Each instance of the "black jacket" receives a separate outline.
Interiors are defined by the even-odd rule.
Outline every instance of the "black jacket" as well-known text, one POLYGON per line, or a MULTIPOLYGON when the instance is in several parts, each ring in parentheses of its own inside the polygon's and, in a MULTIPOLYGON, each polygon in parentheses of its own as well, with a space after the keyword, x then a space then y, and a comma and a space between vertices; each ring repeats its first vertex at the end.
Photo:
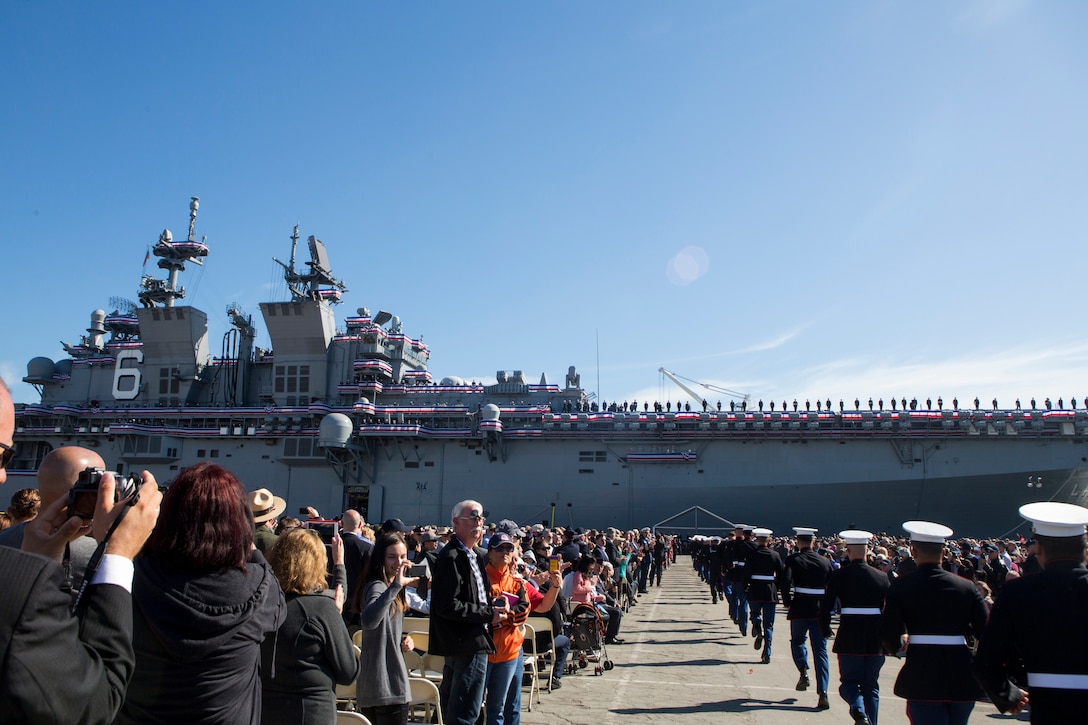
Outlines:
POLYGON ((778 553, 767 547, 758 547, 748 555, 743 574, 743 581, 745 585, 749 602, 778 602, 777 582, 784 574, 784 566, 778 553))
POLYGON ((819 618, 820 607, 832 572, 831 563, 823 556, 810 550, 788 556, 784 564, 785 570, 784 583, 782 589, 783 602, 789 609, 788 620, 810 620, 819 618), (798 588, 805 590, 811 591, 798 591, 798 588))
POLYGON ((0 593, 0 719, 5 723, 110 723, 120 708, 133 667, 131 595, 120 586, 95 584, 86 591, 87 608, 80 620, 70 615, 71 596, 60 589, 63 577, 60 565, 47 559, 7 547, 0 547, 0 567, 5 581, 0 593))
POLYGON ((909 700, 944 701, 975 701, 982 694, 971 672, 971 654, 966 644, 924 644, 914 641, 920 636, 979 637, 986 623, 988 608, 972 582, 944 570, 936 564, 924 564, 914 573, 895 580, 888 591, 882 624, 882 635, 886 651, 895 653, 899 648, 900 636, 905 632, 910 636, 905 663, 896 679, 895 694, 909 700))
POLYGON ((724 565, 727 580, 731 582, 743 582, 747 558, 757 547, 754 542, 744 539, 735 539, 724 543, 724 565))
POLYGON ((322 593, 287 596, 286 618, 278 631, 266 637, 261 647, 262 725, 327 725, 335 720, 335 685, 355 682, 361 662, 355 652, 350 635, 332 598, 322 593))
MULTIPOLYGON (((830 631, 830 619, 836 597, 844 609, 860 609, 883 610, 886 594, 891 584, 886 574, 868 565, 864 559, 851 561, 833 573, 826 590, 820 613, 821 627, 826 632, 830 631)), ((857 655, 882 655, 884 650, 881 638, 881 614, 854 614, 843 612, 840 618, 840 625, 834 641, 833 650, 836 654, 857 655)))
POLYGON ((432 573, 429 642, 429 653, 447 656, 495 652, 494 643, 490 633, 490 625, 495 611, 489 603, 480 601, 468 557, 476 555, 484 590, 489 591, 486 576, 486 557, 482 548, 474 547, 471 554, 465 550, 457 539, 453 538, 439 553, 432 573))
MULTIPOLYGON (((1008 582, 994 604, 976 654, 975 670, 981 684, 999 710, 1005 713, 1019 698, 1019 689, 1008 677, 1018 661, 1022 661, 1031 685, 1032 673, 1088 675, 1088 612, 1088 570, 1083 562, 1056 561, 1048 564, 1044 572, 1008 582)), ((1037 725, 1082 722, 1088 712, 1088 689, 1060 689, 1032 686, 1030 694, 1031 722, 1037 725)))
POLYGON ((357 611, 354 616, 350 613, 351 607, 356 601, 356 594, 365 575, 373 547, 371 542, 353 533, 341 532, 341 537, 344 543, 344 561, 347 577, 346 604, 344 608, 344 620, 354 624, 358 620, 357 611))
POLYGON ((137 558, 133 585, 135 672, 118 722, 145 725, 149 723, 259 724, 261 716, 260 645, 266 636, 276 631, 285 618, 286 606, 281 588, 260 551, 253 551, 244 572, 236 569, 200 576, 163 571, 145 557, 137 558))

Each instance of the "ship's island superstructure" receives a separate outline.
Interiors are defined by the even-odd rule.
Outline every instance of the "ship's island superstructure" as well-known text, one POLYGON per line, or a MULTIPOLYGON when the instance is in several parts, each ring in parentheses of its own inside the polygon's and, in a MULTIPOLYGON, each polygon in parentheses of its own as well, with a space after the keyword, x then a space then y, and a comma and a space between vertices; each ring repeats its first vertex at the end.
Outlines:
MULTIPOLYGON (((338 326, 335 311, 348 288, 334 276, 323 242, 310 235, 306 269, 297 268, 298 227, 294 229, 289 263, 280 262, 291 298, 259 305, 272 349, 257 348, 254 320, 234 304, 226 307, 229 328, 213 356, 206 312, 185 304, 178 273, 209 256, 209 245, 194 232, 199 199, 193 197, 185 242, 165 230, 151 250, 167 278, 142 277, 137 304, 117 300, 114 311, 95 310, 79 344, 64 344, 66 359, 33 358, 23 379, 41 391, 41 403, 18 407, 16 438, 20 449, 12 473, 30 476, 46 452, 61 445, 88 445, 121 472, 148 469, 167 482, 184 466, 211 459, 234 471, 250 490, 263 486, 288 499, 288 513, 309 505, 334 515, 351 506, 371 521, 396 516, 408 521, 445 523, 452 505, 465 498, 479 499, 495 517, 622 528, 654 524, 693 507, 784 531, 802 523, 830 531, 856 524, 892 532, 907 518, 943 520, 964 535, 1000 535, 1018 526, 1017 505, 1047 498, 1083 504, 1088 500, 1088 410, 868 409, 753 411, 743 404, 724 411, 706 405, 660 412, 636 405, 602 410, 591 404, 574 365, 563 375, 563 385, 527 381, 522 371, 498 371, 494 385, 447 376, 436 382, 427 368, 430 353, 422 338, 408 336, 395 314, 361 308, 338 326)), ((724 525, 703 516, 702 530, 724 525)))

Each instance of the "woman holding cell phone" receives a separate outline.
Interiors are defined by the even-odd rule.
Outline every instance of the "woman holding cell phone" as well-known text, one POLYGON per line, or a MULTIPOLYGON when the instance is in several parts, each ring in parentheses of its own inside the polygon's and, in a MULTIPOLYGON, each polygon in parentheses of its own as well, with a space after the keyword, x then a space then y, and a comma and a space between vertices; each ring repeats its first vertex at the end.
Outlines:
POLYGON ((410 686, 402 652, 414 648, 411 638, 403 634, 403 614, 408 608, 404 587, 416 585, 418 579, 406 576, 412 563, 407 556, 407 548, 402 534, 394 532, 381 535, 376 542, 363 583, 361 610, 361 667, 357 684, 357 702, 362 713, 374 725, 403 725, 407 723, 410 686))

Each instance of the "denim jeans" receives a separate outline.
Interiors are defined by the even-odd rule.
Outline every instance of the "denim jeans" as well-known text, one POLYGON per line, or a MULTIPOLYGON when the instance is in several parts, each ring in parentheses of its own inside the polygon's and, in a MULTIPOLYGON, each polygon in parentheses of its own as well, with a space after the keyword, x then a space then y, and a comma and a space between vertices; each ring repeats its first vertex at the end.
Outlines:
POLYGON ((737 582, 732 582, 730 592, 730 604, 736 619, 742 635, 747 635, 748 625, 748 607, 747 594, 744 589, 742 584, 737 582))
POLYGON ((517 657, 506 662, 496 663, 488 662, 486 668, 486 725, 520 725, 520 715, 521 689, 523 671, 523 660, 520 652, 517 657))
POLYGON ((762 631, 764 639, 762 651, 767 658, 771 657, 773 633, 776 611, 776 602, 751 602, 750 605, 752 612, 752 622, 753 628, 762 627, 762 631))
POLYGON ((838 659, 840 674, 839 694, 849 706, 852 712, 863 711, 868 717, 872 725, 876 725, 879 706, 879 674, 886 658, 881 655, 849 655, 839 654, 838 659))
POLYGON ((443 668, 443 677, 440 689, 440 697, 443 714, 443 721, 449 725, 475 725, 481 709, 486 681, 487 656, 484 652, 475 654, 446 656, 443 668))
POLYGON ((570 639, 565 635, 555 635, 553 642, 553 646, 555 650, 555 659, 552 673, 552 677, 558 680, 562 678, 567 660, 569 655, 571 644, 570 639))
POLYGON ((818 693, 826 693, 829 685, 829 661, 827 651, 827 643, 821 632, 818 620, 805 620, 790 620, 791 636, 791 649, 794 661, 799 671, 805 671, 808 666, 808 655, 806 643, 806 637, 811 641, 818 693))
POLYGON ((975 703, 971 701, 907 701, 907 713, 911 723, 930 725, 967 725, 971 713, 975 703))

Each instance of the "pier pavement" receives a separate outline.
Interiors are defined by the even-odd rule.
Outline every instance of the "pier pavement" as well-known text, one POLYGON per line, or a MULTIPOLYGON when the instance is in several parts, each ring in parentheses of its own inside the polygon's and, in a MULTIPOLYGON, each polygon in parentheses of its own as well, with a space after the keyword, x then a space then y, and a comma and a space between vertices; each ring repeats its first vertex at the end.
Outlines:
MULTIPOLYGON (((816 711, 815 675, 810 673, 812 687, 803 693, 795 690, 798 673, 791 659, 786 611, 778 607, 771 664, 762 665, 751 636, 743 637, 728 616, 727 603, 711 604, 708 589, 694 571, 686 555, 664 573, 662 587, 651 587, 624 618, 621 636, 626 643, 607 648, 615 669, 596 677, 591 666, 563 679, 562 690, 541 693, 539 705, 534 702, 531 713, 525 710, 527 690, 523 690, 522 721, 526 725, 593 725, 613 723, 654 723, 775 725, 852 723, 847 706, 837 693, 838 674, 835 656, 831 653, 830 711, 816 711)), ((893 686, 902 662, 889 656, 882 670, 879 725, 909 725, 904 701, 893 694, 893 686)), ((969 723, 1028 722, 1026 714, 1016 718, 1001 715, 991 704, 977 703, 969 723)))

